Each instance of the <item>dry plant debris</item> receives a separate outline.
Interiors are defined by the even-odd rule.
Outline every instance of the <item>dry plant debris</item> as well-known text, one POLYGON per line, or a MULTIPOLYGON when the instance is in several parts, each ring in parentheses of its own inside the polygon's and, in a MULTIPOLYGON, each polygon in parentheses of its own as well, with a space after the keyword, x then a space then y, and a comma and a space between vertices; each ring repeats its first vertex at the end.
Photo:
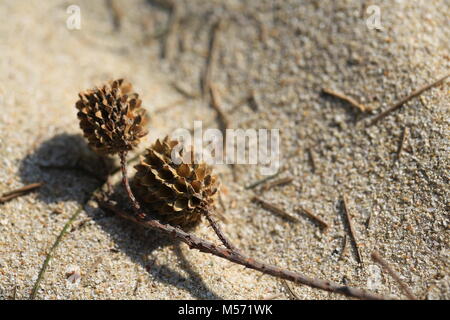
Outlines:
POLYGON ((329 95, 340 99, 347 102, 348 103, 352 106, 356 108, 360 111, 362 112, 366 112, 371 111, 371 109, 364 105, 358 102, 354 99, 342 93, 333 90, 328 88, 323 88, 322 90, 324 93, 329 95))
POLYGON ((39 188, 43 185, 43 182, 39 182, 37 183, 33 183, 17 189, 4 193, 0 196, 0 204, 11 200, 24 195, 39 188))
POLYGON ((413 293, 412 292, 401 279, 400 277, 391 267, 381 256, 377 251, 373 251, 371 254, 371 258, 376 262, 382 266, 400 286, 403 291, 408 298, 412 300, 416 300, 417 299, 413 293))
POLYGON ((369 122, 369 126, 371 126, 375 124, 379 121, 381 120, 394 111, 395 111, 400 108, 406 103, 412 99, 420 95, 424 92, 434 87, 439 85, 445 81, 450 75, 450 74, 448 74, 431 83, 423 86, 413 92, 409 95, 403 98, 392 106, 386 110, 382 112, 376 116, 369 122))
POLYGON ((344 211, 347 222, 349 228, 350 236, 353 242, 355 248, 356 254, 357 259, 359 263, 362 263, 362 257, 360 253, 359 243, 357 239, 355 230, 353 224, 352 219, 350 215, 348 203, 348 198, 346 194, 344 194, 343 197, 344 211))
POLYGON ((298 218, 290 214, 283 209, 261 198, 257 196, 253 196, 252 201, 259 203, 260 203, 263 208, 273 212, 288 220, 295 222, 298 222, 299 220, 298 218))
POLYGON ((404 127, 402 134, 402 136, 399 145, 397 153, 397 161, 399 161, 401 157, 403 151, 405 147, 406 141, 409 135, 409 129, 408 127, 404 127))

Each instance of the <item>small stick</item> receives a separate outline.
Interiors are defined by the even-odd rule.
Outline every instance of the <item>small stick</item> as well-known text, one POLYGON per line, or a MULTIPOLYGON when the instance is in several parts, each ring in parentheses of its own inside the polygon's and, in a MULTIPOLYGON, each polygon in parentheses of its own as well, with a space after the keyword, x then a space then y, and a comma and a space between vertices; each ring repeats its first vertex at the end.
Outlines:
POLYGON ((226 131, 229 127, 230 122, 227 116, 223 110, 221 106, 220 98, 218 94, 216 86, 212 84, 211 83, 209 87, 211 98, 211 107, 216 111, 218 120, 219 120, 219 124, 221 129, 225 137, 226 131))
POLYGON ((300 210, 310 218, 319 224, 321 228, 325 229, 329 228, 329 227, 328 223, 327 223, 321 218, 315 215, 308 209, 301 206, 300 205, 300 210))
POLYGON ((307 149, 310 159, 313 173, 315 173, 317 169, 315 157, 315 155, 312 149, 310 148, 307 149))
POLYGON ((286 212, 286 211, 260 198, 261 197, 254 196, 251 201, 258 202, 262 205, 262 207, 279 215, 287 219, 295 222, 299 222, 299 219, 286 212))
POLYGON ((212 25, 209 43, 209 47, 205 70, 203 74, 201 85, 202 89, 202 93, 203 97, 205 96, 208 91, 210 87, 210 82, 212 73, 213 63, 216 59, 217 52, 218 46, 218 34, 222 26, 222 20, 219 20, 212 25))
POLYGON ((352 297, 363 299, 371 299, 378 300, 387 298, 367 291, 362 289, 355 288, 325 280, 308 277, 299 273, 290 271, 276 266, 259 261, 247 256, 239 254, 229 249, 222 248, 213 244, 194 235, 186 232, 179 228, 167 224, 163 224, 156 220, 144 220, 138 217, 146 216, 145 212, 138 215, 131 215, 122 211, 111 202, 99 201, 99 205, 114 212, 119 216, 132 221, 148 228, 155 229, 187 244, 190 249, 196 249, 202 252, 211 254, 269 275, 301 284, 331 292, 337 293, 352 297))
POLYGON ((239 253, 239 251, 228 239, 225 235, 222 230, 212 216, 211 212, 207 209, 204 213, 204 214, 208 221, 211 226, 218 237, 224 245, 228 249, 233 251, 239 253))
POLYGON ((293 300, 302 300, 299 297, 294 291, 291 287, 289 283, 284 279, 282 281, 289 294, 295 299, 293 300))
POLYGON ((140 206, 133 194, 130 187, 128 178, 127 173, 127 162, 126 158, 127 152, 120 152, 119 156, 120 156, 121 165, 122 177, 122 183, 128 196, 132 203, 134 209, 136 213, 140 210, 140 206))
POLYGON ((391 276, 399 285, 407 297, 411 300, 418 300, 412 292, 400 278, 398 274, 394 271, 386 261, 385 261, 376 250, 371 253, 371 257, 373 261, 381 265, 391 276))
POLYGON ((219 191, 218 196, 219 203, 221 207, 224 212, 226 211, 226 207, 222 197, 222 192, 219 191))
POLYGON ((250 92, 250 96, 247 98, 247 102, 250 108, 255 112, 256 112, 261 109, 260 106, 260 104, 256 96, 256 94, 254 90, 253 90, 250 92))
POLYGON ((356 253, 357 259, 359 263, 362 263, 362 258, 359 251, 359 245, 356 236, 351 217, 349 212, 347 195, 345 193, 343 196, 344 210, 346 218, 348 223, 350 234, 350 236, 354 244, 356 253))
POLYGON ((170 1, 168 5, 170 8, 170 16, 168 24, 167 31, 164 38, 162 57, 164 59, 172 59, 174 55, 176 44, 176 35, 178 31, 179 27, 179 23, 180 17, 179 9, 175 2, 170 1))
POLYGON ((41 182, 37 182, 39 183, 34 183, 5 193, 0 197, 0 204, 24 195, 27 193, 32 191, 40 187, 45 183, 41 182))
POLYGON ((342 249, 339 259, 340 260, 345 256, 347 249, 347 235, 344 235, 342 247, 342 249))
POLYGON ((180 85, 180 84, 176 82, 172 82, 172 87, 179 93, 189 99, 194 99, 198 98, 199 95, 197 93, 193 93, 189 91, 185 88, 180 85))
POLYGON ((12 298, 12 300, 16 300, 17 298, 17 285, 14 285, 13 293, 12 298))
POLYGON ((281 178, 271 182, 266 183, 262 188, 263 191, 266 191, 272 188, 277 186, 284 185, 291 183, 293 180, 293 178, 291 177, 284 177, 286 178, 281 178))
POLYGON ((120 30, 121 26, 121 19, 123 15, 122 11, 120 10, 114 0, 106 0, 106 4, 112 16, 113 26, 115 31, 116 31, 120 30))
POLYGON ((250 184, 251 185, 246 186, 245 189, 250 190, 248 189, 252 189, 270 180, 271 179, 275 178, 277 176, 282 172, 280 171, 278 171, 278 172, 272 175, 266 177, 262 179, 250 184))
POLYGON ((405 97, 391 107, 384 111, 379 114, 369 122, 368 126, 372 126, 373 125, 384 118, 392 112, 402 107, 407 102, 423 93, 423 92, 444 82, 445 79, 450 76, 450 74, 448 74, 443 77, 437 80, 430 84, 421 87, 409 95, 405 97))
POLYGON ((401 140, 398 148, 397 157, 397 161, 399 161, 407 138, 409 135, 409 129, 408 127, 404 127, 401 140))
POLYGON ((324 93, 340 99, 347 102, 348 103, 352 106, 358 109, 362 112, 366 112, 370 111, 370 108, 358 102, 352 98, 342 93, 340 93, 328 88, 323 88, 322 90, 324 93))

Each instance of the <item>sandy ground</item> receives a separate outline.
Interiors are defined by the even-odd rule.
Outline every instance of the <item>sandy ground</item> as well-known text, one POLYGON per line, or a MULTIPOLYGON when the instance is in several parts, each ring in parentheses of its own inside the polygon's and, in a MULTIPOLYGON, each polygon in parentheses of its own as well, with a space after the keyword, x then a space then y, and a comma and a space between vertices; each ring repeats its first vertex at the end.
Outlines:
MULTIPOLYGON (((218 166, 224 188, 223 228, 236 245, 253 256, 315 277, 325 278, 396 297, 404 297, 396 282, 369 258, 371 251, 378 250, 419 299, 450 299, 448 210, 449 182, 449 81, 428 91, 372 127, 366 127, 369 118, 419 87, 450 72, 449 1, 246 1, 176 1, 176 14, 154 1, 114 1, 119 20, 106 1, 29 1, 5 0, 0 9, 0 193, 40 180, 46 184, 37 192, 0 205, 0 299, 28 298, 46 255, 66 222, 100 182, 86 171, 97 171, 95 161, 86 161, 88 152, 79 131, 74 104, 79 91, 114 78, 125 77, 132 81, 151 116, 150 131, 141 148, 179 127, 192 128, 194 120, 204 120, 204 127, 217 127, 214 110, 199 98, 201 76, 205 69, 212 26, 220 19, 222 23, 217 35, 217 55, 211 73, 232 128, 280 128, 282 177, 293 177, 293 183, 263 192, 259 189, 247 190, 243 187, 262 178, 257 165, 236 166, 236 182, 229 167, 218 166), (363 261, 358 264, 342 208, 342 196, 347 193, 363 261), (251 202, 253 191, 299 218, 298 223, 289 222, 251 202), (366 115, 340 100, 320 94, 324 86, 340 91, 375 109, 366 115), (66 8, 74 3, 81 8, 81 30, 68 30, 66 8), (373 3, 381 8, 381 30, 368 29, 366 8, 373 3), (300 205, 310 209, 331 226, 326 233, 299 211, 300 205), (396 161, 398 147, 405 127, 410 131, 401 157, 396 161), (247 100, 252 90, 258 101, 257 111, 247 100), (85 170, 73 169, 81 153, 85 170), (181 87, 195 97, 184 96, 174 87, 181 87), (51 166, 67 166, 65 170, 47 168, 51 166), (308 149, 314 156, 314 169, 308 149)), ((190 250, 185 246, 107 214, 90 203, 75 221, 57 249, 35 297, 41 299, 293 299, 281 281, 218 258, 190 250), (78 269, 82 278, 73 282, 66 276, 78 269)), ((334 299, 343 297, 302 286, 291 286, 298 299, 334 299)), ((212 232, 204 223, 195 232, 217 242, 212 232)))

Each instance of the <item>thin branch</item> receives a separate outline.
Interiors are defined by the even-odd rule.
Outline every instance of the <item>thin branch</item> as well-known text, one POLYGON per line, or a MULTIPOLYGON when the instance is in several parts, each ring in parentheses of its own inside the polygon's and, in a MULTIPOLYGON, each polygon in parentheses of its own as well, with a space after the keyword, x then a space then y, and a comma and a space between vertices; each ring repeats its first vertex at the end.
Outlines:
POLYGON ((273 212, 291 221, 298 222, 300 222, 298 218, 288 213, 284 210, 275 205, 272 204, 268 202, 257 196, 255 196, 251 199, 255 202, 256 202, 260 203, 263 208, 273 212))
POLYGON ((174 89, 179 93, 189 99, 196 99, 200 96, 199 95, 198 93, 194 93, 190 91, 177 82, 172 82, 171 84, 174 89))
POLYGON ((131 202, 136 213, 140 210, 140 206, 131 190, 127 174, 127 162, 126 157, 127 153, 125 152, 120 152, 119 156, 120 156, 121 167, 122 175, 122 184, 124 187, 127 194, 127 195, 131 201, 131 202))
POLYGON ((39 183, 34 183, 5 193, 0 197, 0 204, 24 195, 40 187, 45 183, 41 182, 37 182, 39 183))
POLYGON ((208 221, 218 237, 224 245, 227 248, 235 252, 239 252, 239 251, 228 239, 225 235, 222 230, 212 216, 211 212, 207 209, 204 213, 208 221))
POLYGON ((321 218, 312 213, 311 210, 308 209, 301 206, 300 205, 300 210, 311 219, 318 223, 320 227, 324 229, 324 230, 329 228, 329 225, 321 218))
POLYGON ((313 148, 308 148, 307 150, 310 160, 313 173, 315 173, 317 171, 316 158, 313 150, 311 149, 313 148))
POLYGON ((218 21, 214 23, 211 29, 209 44, 208 56, 207 57, 205 70, 203 74, 201 85, 202 92, 202 96, 205 97, 208 91, 209 91, 213 65, 216 58, 218 46, 218 34, 222 26, 222 20, 218 20, 218 21))
POLYGON ((106 5, 108 8, 112 17, 113 27, 115 31, 119 31, 121 27, 121 21, 123 14, 122 9, 121 11, 114 0, 106 0, 106 5))
POLYGON ((295 300, 301 300, 299 296, 298 296, 290 285, 289 282, 284 279, 282 279, 282 282, 284 286, 287 290, 289 295, 295 300))
POLYGON ((397 153, 397 161, 400 161, 401 156, 404 149, 405 143, 409 134, 409 130, 408 127, 404 127, 402 134, 402 136, 399 145, 397 153))
POLYGON ((176 36, 179 29, 180 19, 180 10, 178 6, 175 1, 169 1, 170 11, 170 16, 168 24, 167 31, 163 40, 163 47, 162 58, 165 59, 169 59, 169 60, 173 58, 175 54, 175 50, 177 42, 176 36))
POLYGON ((284 177, 286 178, 281 178, 271 182, 269 182, 263 185, 263 187, 261 188, 263 191, 267 191, 274 187, 282 185, 290 184, 294 179, 291 177, 284 177))
POLYGON ((220 98, 215 85, 211 83, 209 87, 211 98, 211 107, 216 111, 217 115, 217 120, 218 118, 220 128, 225 138, 226 134, 226 129, 228 129, 230 124, 230 122, 227 116, 223 110, 221 104, 220 98))
POLYGON ((427 90, 438 85, 439 85, 444 82, 446 78, 450 76, 450 74, 448 74, 441 78, 440 78, 432 83, 421 87, 409 95, 405 97, 385 111, 380 113, 369 122, 368 126, 372 126, 373 125, 384 118, 392 112, 400 108, 406 103, 412 99, 418 96, 427 90))
POLYGON ((356 253, 357 259, 359 263, 362 263, 362 258, 359 249, 359 245, 356 236, 351 217, 349 212, 347 195, 345 193, 343 196, 344 210, 348 225, 350 233, 350 236, 354 244, 356 253))
POLYGON ((371 111, 371 109, 364 105, 358 102, 352 98, 342 93, 334 91, 334 90, 327 88, 323 88, 322 90, 324 93, 340 99, 348 103, 352 106, 358 109, 362 112, 366 112, 371 111))
POLYGON ((398 283, 405 294, 409 299, 414 300, 418 300, 412 292, 400 278, 399 276, 390 266, 380 255, 377 251, 373 251, 371 254, 371 259, 372 257, 373 261, 381 265, 391 276, 398 283))
POLYGON ((252 183, 247 186, 245 186, 245 189, 252 189, 264 183, 265 183, 271 179, 272 179, 278 176, 281 172, 282 171, 278 171, 278 172, 272 175, 266 177, 262 179, 252 183))
POLYGON ((326 280, 311 278, 301 274, 280 268, 276 266, 265 263, 235 252, 233 250, 222 248, 208 241, 203 240, 176 227, 167 224, 163 224, 156 220, 145 220, 138 217, 146 216, 145 212, 136 216, 125 213, 115 206, 112 202, 99 200, 99 205, 104 208, 112 211, 122 217, 149 228, 155 229, 183 242, 187 244, 192 249, 196 249, 202 252, 211 254, 244 266, 276 277, 323 290, 361 299, 368 299, 379 300, 388 298, 364 290, 343 285, 326 280))

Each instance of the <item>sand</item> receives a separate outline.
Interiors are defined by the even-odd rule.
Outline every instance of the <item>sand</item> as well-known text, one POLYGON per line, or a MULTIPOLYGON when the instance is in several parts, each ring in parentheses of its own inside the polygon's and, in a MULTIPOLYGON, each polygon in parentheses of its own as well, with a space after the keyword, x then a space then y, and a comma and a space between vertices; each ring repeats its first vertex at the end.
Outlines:
MULTIPOLYGON (((28 299, 46 256, 66 222, 81 205, 83 209, 56 250, 35 298, 41 299, 339 299, 344 297, 293 284, 294 298, 281 281, 212 256, 196 252, 153 231, 143 229, 96 208, 95 203, 83 204, 100 182, 88 170, 98 171, 94 161, 85 160, 89 153, 80 135, 74 106, 78 92, 113 78, 125 77, 133 83, 151 117, 150 132, 141 145, 141 149, 179 127, 192 128, 194 120, 203 120, 204 126, 218 128, 215 111, 200 98, 200 78, 205 68, 212 25, 221 20, 211 75, 232 128, 280 128, 282 177, 293 177, 293 183, 263 192, 259 189, 248 190, 243 187, 262 178, 257 165, 239 165, 235 167, 236 182, 229 166, 217 166, 224 188, 225 210, 218 205, 224 230, 235 244, 252 256, 312 276, 367 289, 396 298, 405 298, 396 282, 369 257, 373 249, 378 251, 419 299, 450 299, 448 211, 449 182, 449 86, 447 82, 422 94, 372 127, 365 126, 369 119, 415 89, 449 73, 449 1, 373 1, 381 10, 381 30, 371 29, 366 25, 368 1, 247 1, 176 1, 176 23, 172 25, 170 10, 154 1, 114 1, 121 23, 114 23, 114 11, 102 1, 2 1, 0 18, 0 193, 34 182, 46 182, 38 191, 0 205, 0 299, 28 299), (342 207, 342 194, 347 194, 363 263, 358 264, 342 207), (366 115, 346 103, 320 93, 324 87, 340 91, 374 109, 366 115), (298 217, 298 222, 284 220, 251 201, 254 193, 298 217), (81 8, 81 30, 69 30, 66 25, 68 6, 74 4, 81 8), (326 233, 300 212, 300 205, 311 210, 331 225, 326 233), (400 160, 395 159, 404 128, 409 131, 400 160), (247 100, 252 90, 258 102, 258 111, 247 100), (84 170, 73 169, 82 154, 84 170), (181 87, 195 97, 184 96, 174 87, 181 87), (67 169, 52 169, 45 166, 63 166, 67 169), (313 169, 309 149, 315 158, 313 169), (68 276, 78 272, 82 278, 68 276)), ((206 222, 194 232, 218 243, 206 222)))

